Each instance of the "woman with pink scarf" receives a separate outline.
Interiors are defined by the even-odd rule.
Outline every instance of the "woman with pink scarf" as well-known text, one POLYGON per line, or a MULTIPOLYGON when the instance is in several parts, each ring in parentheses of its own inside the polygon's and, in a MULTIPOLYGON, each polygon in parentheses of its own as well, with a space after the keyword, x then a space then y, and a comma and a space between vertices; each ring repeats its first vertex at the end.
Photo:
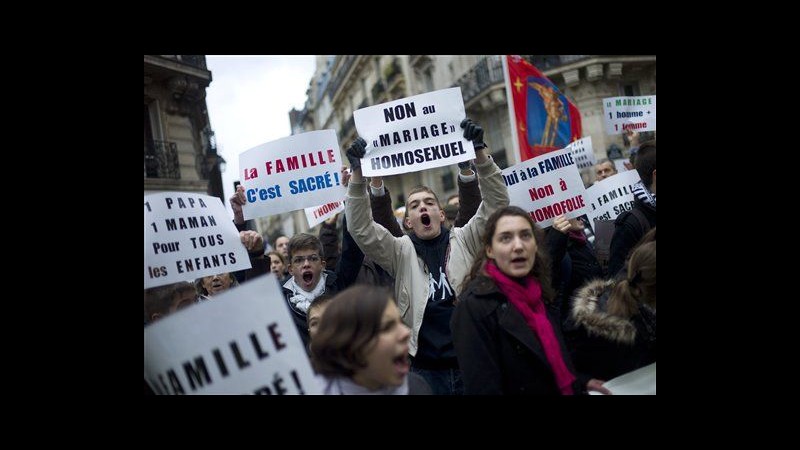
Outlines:
POLYGON ((551 285, 550 261, 543 243, 543 234, 524 210, 511 206, 496 211, 488 220, 483 242, 485 251, 478 256, 459 299, 451 321, 451 327, 458 361, 463 374, 466 394, 569 395, 584 393, 589 389, 609 393, 600 380, 590 380, 575 373, 562 337, 557 318, 548 311, 556 294, 551 285))

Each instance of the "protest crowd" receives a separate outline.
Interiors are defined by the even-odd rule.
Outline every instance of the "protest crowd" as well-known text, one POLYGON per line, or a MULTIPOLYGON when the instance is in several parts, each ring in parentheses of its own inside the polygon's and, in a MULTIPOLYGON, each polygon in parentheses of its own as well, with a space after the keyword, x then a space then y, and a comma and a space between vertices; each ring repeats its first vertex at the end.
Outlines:
MULTIPOLYGON (((270 175, 252 170, 229 200, 235 217, 214 214, 148 219, 158 198, 146 196, 146 235, 194 231, 194 227, 229 227, 230 234, 206 232, 188 242, 151 244, 146 236, 144 315, 145 339, 145 394, 190 393, 215 386, 220 390, 207 393, 241 393, 234 388, 222 389, 223 383, 293 351, 293 364, 311 369, 306 373, 297 368, 265 374, 263 386, 250 393, 429 395, 566 395, 611 394, 605 382, 656 362, 656 140, 639 142, 636 130, 625 130, 626 138, 636 150, 623 173, 609 159, 595 164, 596 184, 584 186, 569 150, 550 152, 503 170, 493 161, 483 126, 463 115, 407 134, 371 130, 356 118, 362 137, 356 137, 342 152, 348 161, 337 161, 337 153, 305 151, 310 161, 327 166, 325 175, 315 176, 303 158, 269 161, 270 175), (300 233, 266 242, 261 234, 247 228, 245 218, 261 215, 288 197, 293 199, 339 188, 343 205, 321 222, 318 234, 300 233), (217 315, 245 293, 268 308, 281 308, 280 318, 251 332, 231 332, 231 338, 179 360, 155 363, 147 353, 169 347, 174 336, 190 334, 197 343, 229 325, 217 315), (425 185, 406 191, 402 217, 398 218, 383 178, 399 171, 427 170, 430 165, 458 164, 458 195, 446 200, 425 185), (147 255, 151 249, 159 257, 181 254, 174 262, 158 263, 147 255), (295 172, 291 182, 275 181, 283 169, 295 172), (208 320, 197 330, 186 320, 202 315, 208 320), (415 145, 433 134, 444 141, 415 145), (191 252, 214 248, 210 257, 191 252), (616 210, 602 217, 601 206, 616 210), (177 281, 164 284, 159 281, 174 276, 177 281), (179 324, 193 332, 175 332, 179 324), (268 286, 262 295, 254 286, 268 286)), ((386 122, 398 121, 417 112, 408 106, 381 113, 386 122)), ((177 203, 167 195, 163 203, 171 214, 178 214, 177 203)))

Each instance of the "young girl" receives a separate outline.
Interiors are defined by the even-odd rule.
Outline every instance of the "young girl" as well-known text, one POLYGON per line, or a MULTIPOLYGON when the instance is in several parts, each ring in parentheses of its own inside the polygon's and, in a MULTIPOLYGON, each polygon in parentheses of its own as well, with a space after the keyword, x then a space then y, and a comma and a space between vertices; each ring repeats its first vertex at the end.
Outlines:
MULTIPOLYGON (((537 243, 543 242, 543 234, 525 211, 517 207, 505 207, 490 215, 483 241, 485 251, 476 261, 454 312, 451 324, 456 352, 463 375, 466 394, 537 394, 570 395, 584 392, 581 386, 588 385, 583 378, 578 382, 562 338, 557 319, 548 312, 548 304, 555 300, 555 293, 550 284, 551 270, 547 251, 537 243)), ((600 386, 599 380, 590 380, 589 385, 593 390, 600 386)))
POLYGON ((430 388, 420 376, 409 373, 408 344, 411 330, 403 324, 391 293, 385 288, 366 285, 356 285, 341 292, 329 302, 310 347, 312 362, 316 371, 325 378, 325 394, 378 394, 401 395, 430 394, 430 388))

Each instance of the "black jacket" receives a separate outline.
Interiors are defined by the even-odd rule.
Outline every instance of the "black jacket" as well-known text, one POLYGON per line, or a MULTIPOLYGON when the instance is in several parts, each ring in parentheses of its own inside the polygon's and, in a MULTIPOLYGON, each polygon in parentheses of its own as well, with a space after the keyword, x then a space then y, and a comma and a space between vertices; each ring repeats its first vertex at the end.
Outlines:
POLYGON ((640 306, 639 313, 628 319, 606 313, 608 301, 614 284, 613 280, 606 281, 596 280, 577 291, 569 319, 565 325, 564 332, 576 369, 589 376, 606 381, 652 363, 656 361, 656 315, 654 310, 644 306, 640 306))
MULTIPOLYGON (((610 253, 608 271, 608 277, 613 278, 624 265, 626 259, 631 250, 639 241, 649 229, 643 228, 636 216, 628 210, 618 217, 615 222, 615 229, 610 246, 610 253)), ((634 208, 640 210, 644 215, 648 222, 650 228, 656 227, 656 210, 638 198, 634 202, 634 208)))
POLYGON ((568 315, 571 305, 571 300, 575 291, 593 279, 604 279, 605 275, 590 244, 585 240, 580 241, 560 232, 551 226, 547 232, 546 240, 553 263, 553 285, 558 291, 557 309, 560 314, 560 323, 564 321, 568 315), (568 255, 571 270, 568 274, 562 273, 560 261, 568 255))
MULTIPOLYGON (((460 297, 450 322, 456 351, 464 382, 465 394, 560 395, 555 378, 537 336, 528 325, 520 312, 511 304, 490 278, 480 276, 470 281, 460 297)), ((561 346, 561 351, 568 369, 575 375, 556 317, 546 307, 552 327, 561 346)), ((572 388, 576 394, 582 392, 581 385, 585 385, 584 380, 576 381, 572 388)))

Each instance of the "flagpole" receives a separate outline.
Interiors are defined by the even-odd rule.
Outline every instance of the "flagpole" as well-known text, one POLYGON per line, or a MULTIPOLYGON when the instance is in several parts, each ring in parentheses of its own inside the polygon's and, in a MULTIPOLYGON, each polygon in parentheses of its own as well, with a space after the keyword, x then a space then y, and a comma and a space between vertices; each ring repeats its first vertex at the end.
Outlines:
POLYGON ((508 56, 506 55, 501 55, 503 70, 509 118, 511 128, 511 132, 513 151, 513 162, 509 165, 515 165, 521 162, 517 128, 516 117, 514 107, 513 95, 511 85, 510 74, 507 60, 508 56))

